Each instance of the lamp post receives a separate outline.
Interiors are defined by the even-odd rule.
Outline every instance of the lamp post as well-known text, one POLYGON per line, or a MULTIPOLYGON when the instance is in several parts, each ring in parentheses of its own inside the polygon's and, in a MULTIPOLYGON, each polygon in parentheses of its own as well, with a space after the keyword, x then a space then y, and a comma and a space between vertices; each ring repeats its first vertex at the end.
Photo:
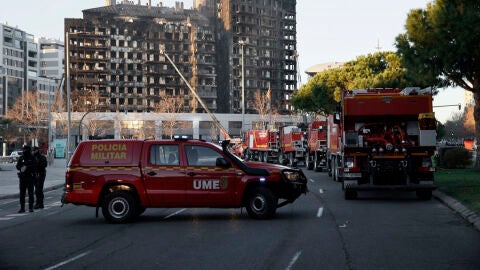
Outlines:
POLYGON ((70 155, 71 123, 71 118, 70 97, 70 91, 71 93, 70 84, 70 71, 69 50, 69 34, 70 33, 66 32, 65 43, 66 41, 66 77, 67 105, 66 103, 67 109, 67 132, 66 159, 68 164, 70 156, 70 155))
POLYGON ((79 122, 78 131, 79 140, 78 140, 80 144, 81 140, 80 138, 81 134, 81 130, 82 122, 86 115, 90 113, 90 111, 87 111, 81 118, 79 122))
POLYGON ((245 129, 245 79, 244 60, 244 50, 245 42, 242 40, 241 40, 237 43, 240 45, 241 49, 241 76, 242 80, 241 85, 241 93, 242 97, 241 101, 242 119, 242 133, 245 129))

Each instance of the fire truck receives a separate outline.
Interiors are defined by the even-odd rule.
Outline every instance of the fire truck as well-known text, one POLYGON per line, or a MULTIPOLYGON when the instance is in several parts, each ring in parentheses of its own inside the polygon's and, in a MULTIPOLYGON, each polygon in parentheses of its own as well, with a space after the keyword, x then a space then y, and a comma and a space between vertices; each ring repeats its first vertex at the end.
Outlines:
POLYGON ((294 126, 284 126, 279 128, 279 143, 278 164, 286 164, 292 167, 296 166, 300 162, 305 163, 306 144, 305 133, 300 127, 294 126))
POLYGON ((244 134, 244 140, 243 144, 244 154, 244 158, 247 160, 257 160, 263 162, 270 162, 278 159, 278 145, 278 131, 274 130, 247 130, 244 134))
POLYGON ((314 121, 309 124, 307 131, 307 142, 306 157, 305 157, 307 169, 311 170, 320 171, 326 169, 327 163, 326 157, 327 147, 327 121, 314 121))
POLYGON ((432 159, 436 146, 436 124, 432 107, 432 94, 430 89, 410 88, 403 89, 364 89, 349 91, 342 91, 341 110, 328 118, 328 159, 329 173, 335 181, 342 181, 345 199, 356 199, 357 191, 378 190, 398 190, 415 191, 419 199, 430 199, 435 188, 434 181, 434 168, 432 164, 432 159))

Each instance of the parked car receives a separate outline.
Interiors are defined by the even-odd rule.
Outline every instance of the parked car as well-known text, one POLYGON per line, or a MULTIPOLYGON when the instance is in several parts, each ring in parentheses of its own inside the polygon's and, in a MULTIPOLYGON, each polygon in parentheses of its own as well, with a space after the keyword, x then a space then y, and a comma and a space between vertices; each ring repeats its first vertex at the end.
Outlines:
POLYGON ((12 151, 9 157, 9 162, 13 163, 18 161, 18 160, 23 154, 22 150, 14 150, 16 151, 12 151))

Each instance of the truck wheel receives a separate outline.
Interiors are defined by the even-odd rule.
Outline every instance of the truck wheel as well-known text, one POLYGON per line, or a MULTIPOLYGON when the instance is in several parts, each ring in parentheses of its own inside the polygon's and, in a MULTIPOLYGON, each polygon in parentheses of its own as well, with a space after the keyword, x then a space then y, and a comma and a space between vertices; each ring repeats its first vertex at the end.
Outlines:
POLYGON ((312 157, 311 157, 309 152, 307 152, 306 159, 306 161, 307 169, 310 170, 314 169, 314 162, 312 162, 312 157))
POLYGON ((416 194, 419 199, 424 200, 430 200, 432 196, 432 191, 430 190, 419 190, 415 192, 417 193, 416 194))
POLYGON ((135 201, 131 193, 124 191, 115 191, 105 196, 104 202, 102 208, 102 212, 107 221, 111 223, 122 223, 130 221, 138 213, 136 209, 135 201))
POLYGON ((246 204, 246 208, 249 216, 255 219, 268 219, 274 217, 276 212, 277 199, 273 193, 267 188, 263 187, 259 187, 254 189, 249 193, 246 204))
POLYGON ((346 200, 353 200, 357 198, 357 191, 348 189, 345 189, 344 191, 344 195, 346 200))

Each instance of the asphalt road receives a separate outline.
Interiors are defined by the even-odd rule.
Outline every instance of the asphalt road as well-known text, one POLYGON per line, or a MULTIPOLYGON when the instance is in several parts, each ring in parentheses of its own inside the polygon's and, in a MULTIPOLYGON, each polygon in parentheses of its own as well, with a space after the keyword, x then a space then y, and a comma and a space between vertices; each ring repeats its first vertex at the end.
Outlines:
POLYGON ((45 209, 33 213, 15 214, 18 207, 17 199, 0 200, 0 269, 209 269, 428 269, 480 269, 480 233, 463 219, 437 200, 418 201, 414 193, 359 193, 359 200, 345 201, 339 184, 330 180, 325 173, 307 172, 310 192, 292 204, 279 209, 274 220, 260 221, 250 219, 244 209, 148 209, 135 223, 115 225, 106 223, 102 216, 95 218, 95 209, 91 207, 68 205, 61 207, 59 201, 61 190, 54 190, 46 193, 45 209))

